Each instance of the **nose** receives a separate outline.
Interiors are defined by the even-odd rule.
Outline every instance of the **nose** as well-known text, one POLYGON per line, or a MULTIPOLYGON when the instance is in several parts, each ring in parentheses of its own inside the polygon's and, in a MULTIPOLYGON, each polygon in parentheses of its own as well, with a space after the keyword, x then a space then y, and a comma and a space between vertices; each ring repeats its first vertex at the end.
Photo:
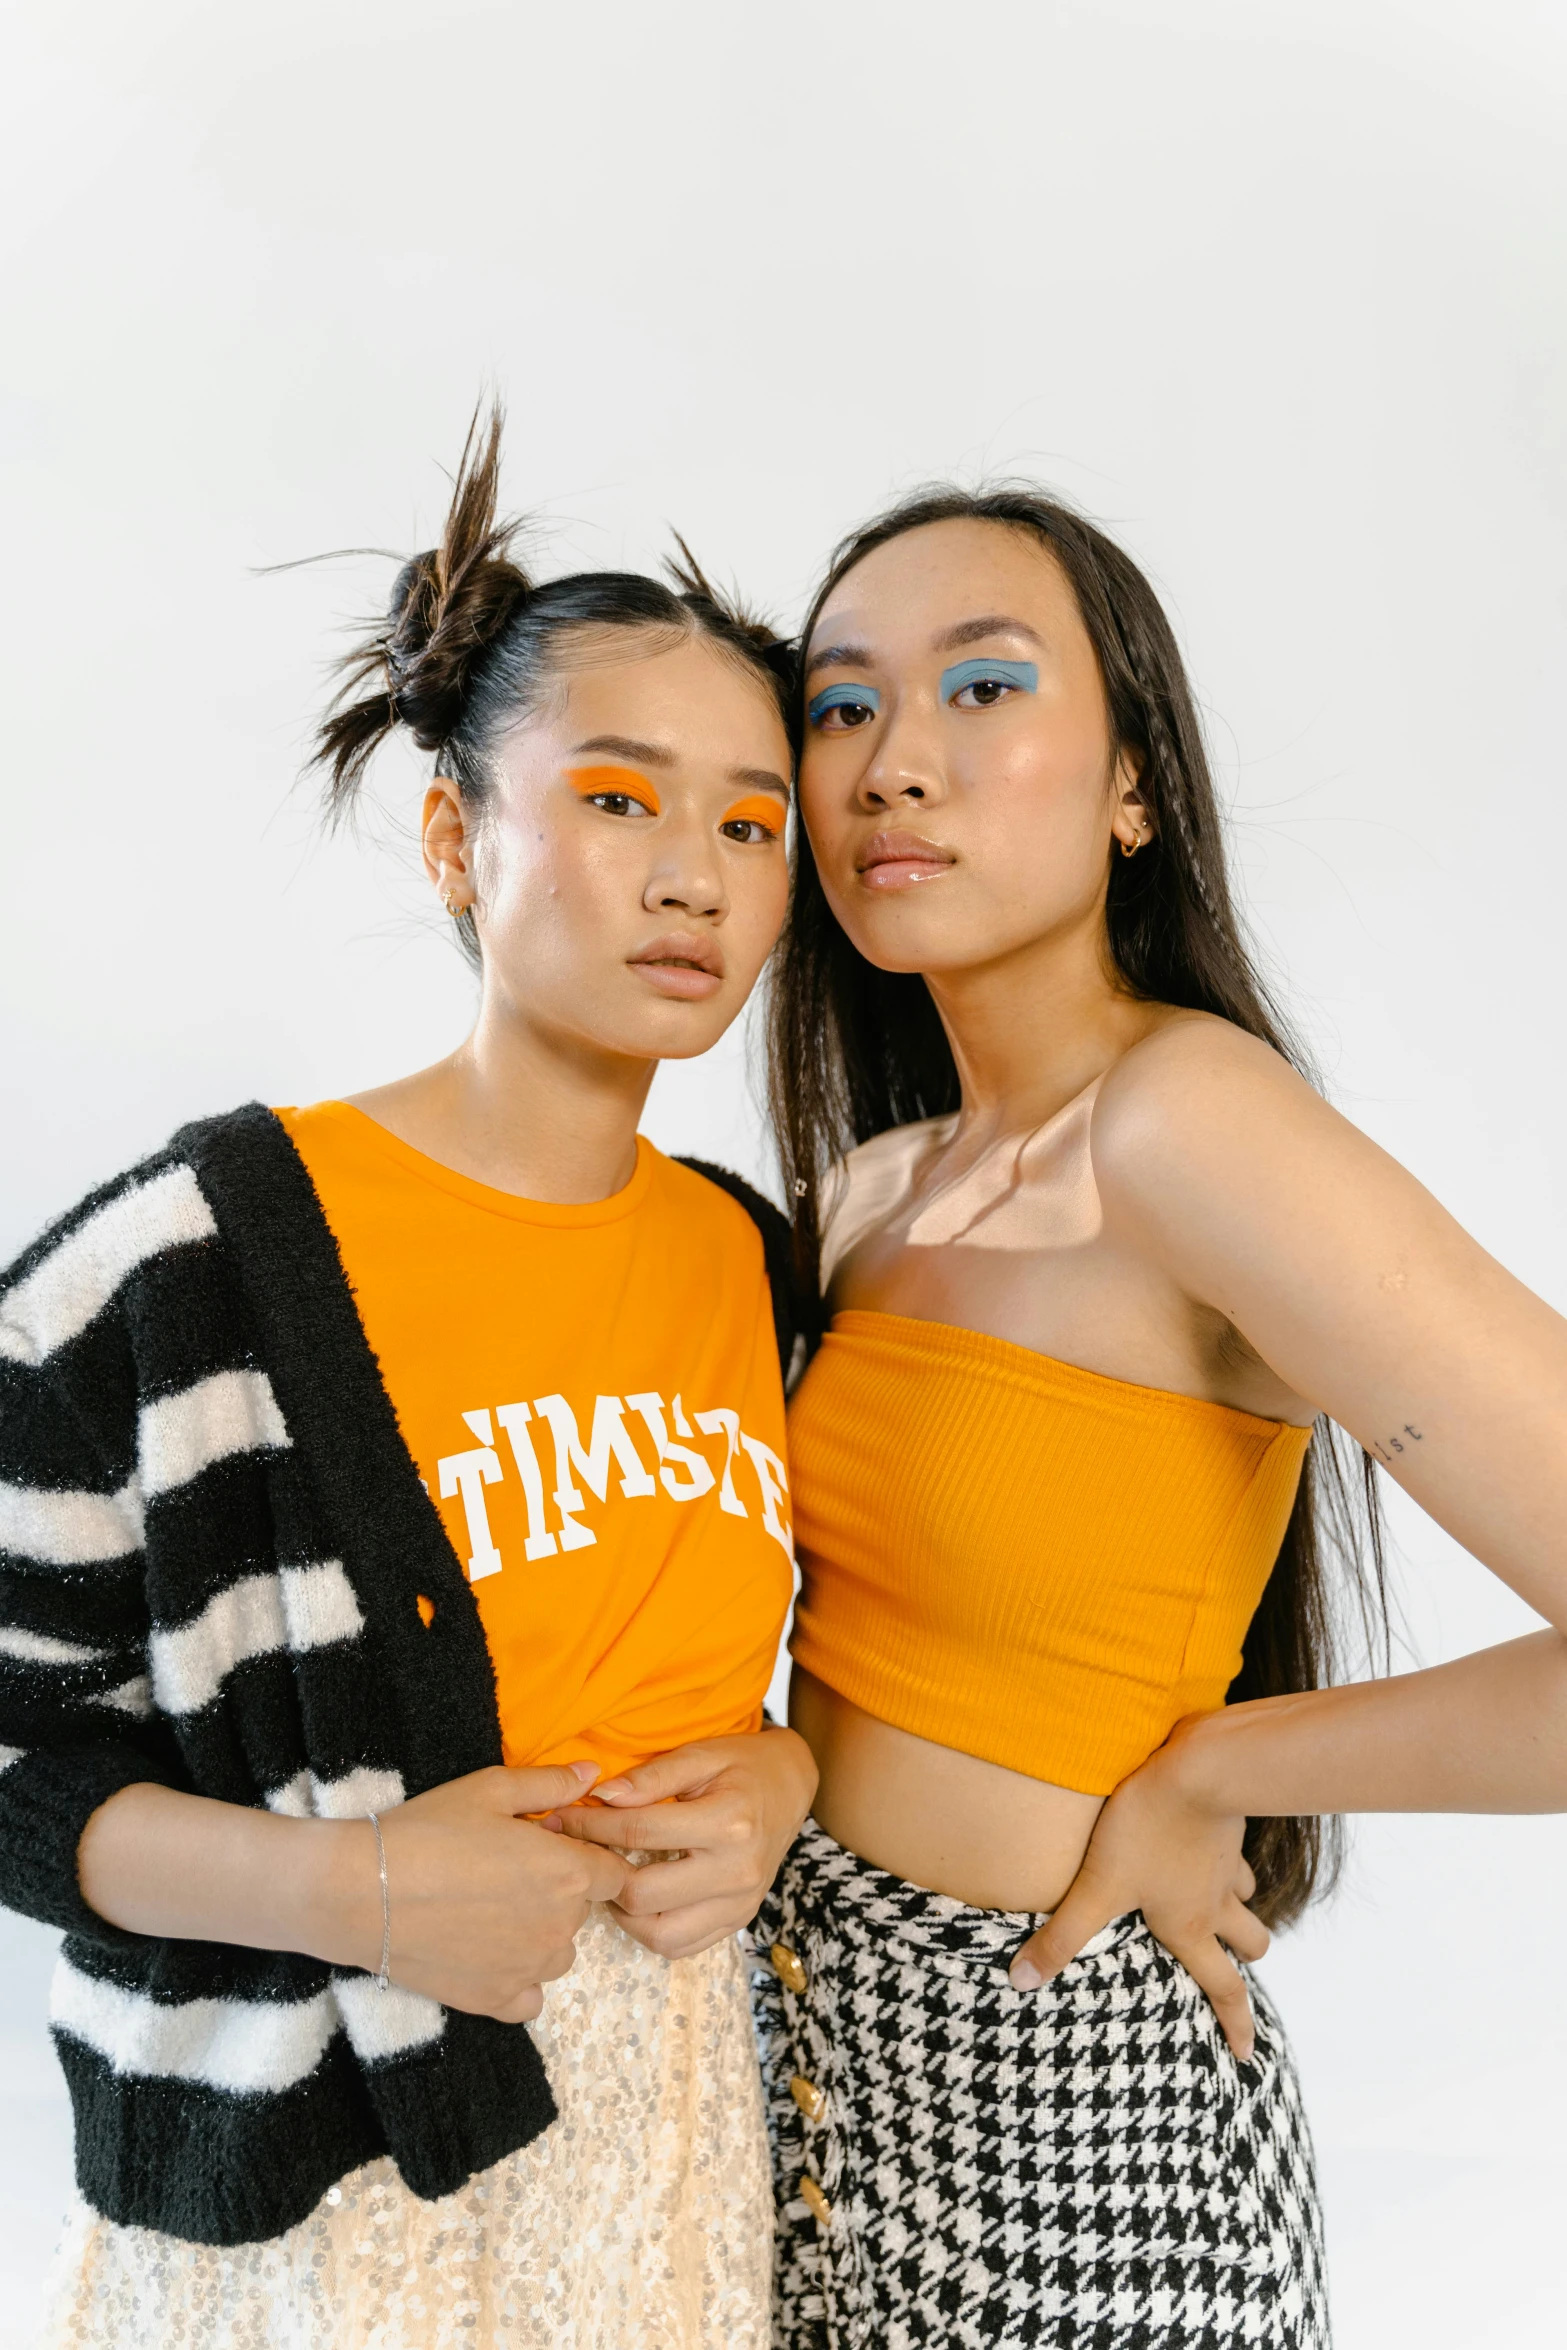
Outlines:
POLYGON ((715 845, 705 825, 694 822, 664 831, 659 841, 659 856, 645 886, 642 900, 645 911, 683 914, 696 919, 720 922, 730 908, 715 845))
POLYGON ((857 803, 868 812, 880 812, 905 807, 938 805, 948 795, 939 747, 920 713, 903 702, 893 710, 886 725, 876 733, 871 754, 857 786, 857 803))

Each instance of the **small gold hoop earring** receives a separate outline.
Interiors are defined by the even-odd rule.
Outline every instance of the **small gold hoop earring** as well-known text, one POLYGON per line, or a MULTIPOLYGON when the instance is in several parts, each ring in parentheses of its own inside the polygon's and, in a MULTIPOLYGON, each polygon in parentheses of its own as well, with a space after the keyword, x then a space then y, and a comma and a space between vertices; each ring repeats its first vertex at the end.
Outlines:
POLYGON ((460 919, 466 909, 457 899, 454 891, 449 890, 444 893, 442 902, 447 915, 455 920, 460 919))
POLYGON ((1143 844, 1142 832, 1140 828, 1130 844, 1123 840, 1119 843, 1122 856, 1128 859, 1136 855, 1143 844))

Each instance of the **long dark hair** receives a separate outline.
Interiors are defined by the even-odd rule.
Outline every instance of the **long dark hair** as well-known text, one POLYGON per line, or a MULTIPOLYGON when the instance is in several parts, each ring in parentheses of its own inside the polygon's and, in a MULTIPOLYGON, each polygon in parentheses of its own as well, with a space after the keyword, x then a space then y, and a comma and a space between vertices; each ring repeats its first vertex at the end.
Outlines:
MULTIPOLYGON (((657 642, 701 634, 758 676, 777 706, 794 747, 799 735, 792 649, 765 623, 714 587, 677 533, 678 558, 666 564, 669 581, 627 572, 578 573, 536 584, 517 557, 522 522, 498 518, 502 412, 498 401, 470 423, 440 544, 406 560, 397 573, 386 618, 371 622, 338 664, 340 687, 318 730, 311 764, 324 770, 328 821, 338 823, 353 810, 374 752, 400 726, 456 782, 467 806, 479 810, 493 787, 493 751, 500 735, 536 707, 553 680, 568 637, 613 629, 640 630, 657 642)), ((469 960, 478 960, 478 936, 470 911, 455 926, 469 960)))
MULTIPOLYGON (((1151 585, 1128 556, 1084 517, 1023 485, 975 492, 940 486, 901 502, 839 543, 802 630, 802 652, 835 585, 878 546, 925 525, 961 518, 1026 532, 1049 551, 1069 581, 1100 665, 1113 748, 1133 755, 1154 838, 1133 860, 1109 855, 1105 914, 1109 952, 1120 983, 1135 998, 1213 1013, 1266 1042, 1309 1078, 1310 1065, 1259 970, 1238 918, 1229 880, 1222 824, 1193 697, 1174 635, 1151 585)), ((792 909, 773 967, 770 1009, 770 1092, 785 1183, 796 1198, 800 1286, 814 1295, 820 1240, 818 1205, 821 1178, 834 1158, 886 1129, 958 1109, 961 1090, 950 1044, 922 976, 882 971, 858 952, 832 914, 802 825, 792 909)), ((1385 1644, 1387 1616, 1381 1521, 1371 1459, 1342 1450, 1338 1430, 1320 1418, 1281 1550, 1247 1637, 1230 1702, 1319 1688, 1332 1678, 1343 1628, 1328 1570, 1336 1553, 1369 1642, 1385 1644)), ((1258 1882, 1253 1908, 1269 1924, 1286 1924, 1333 1882, 1342 1852, 1340 1822, 1307 1817, 1252 1819, 1245 1850, 1258 1882)))

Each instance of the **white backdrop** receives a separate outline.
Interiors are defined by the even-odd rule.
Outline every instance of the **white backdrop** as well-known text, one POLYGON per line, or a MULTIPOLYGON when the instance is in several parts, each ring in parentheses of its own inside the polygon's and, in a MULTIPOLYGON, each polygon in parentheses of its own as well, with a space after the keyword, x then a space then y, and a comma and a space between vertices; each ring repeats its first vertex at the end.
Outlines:
MULTIPOLYGON (((426 544, 475 393, 492 382, 509 398, 511 497, 539 514, 551 566, 652 562, 669 523, 779 614, 796 615, 828 541, 893 491, 938 472, 1022 471, 1069 492, 1124 538, 1166 591, 1209 709, 1253 918, 1322 1053, 1338 1100, 1544 1295, 1567 1307, 1560 1023, 1562 533, 1567 525, 1567 15, 1551 0, 990 0, 793 0, 791 5, 273 0, 267 8, 60 0, 8 16, 3 174, 6 811, 0 985, 5 1011, 0 1247, 193 1115, 251 1096, 304 1101, 415 1067, 461 1032, 469 984, 411 872, 412 767, 390 762, 375 839, 321 845, 293 779, 337 619, 384 594, 387 567, 362 561, 263 579, 252 568, 337 546, 426 544)), ((1347 1892, 1266 1962, 1298 2040, 1324 2168, 1342 2350, 1557 2345, 1567 2334, 1561 2261, 1567 2040, 1558 1994, 1567 1836, 1558 1822, 1368 1822, 1347 1892)), ((67 2126, 40 2020, 48 1938, 10 1918, 0 1925, 0 2344, 25 2340, 67 2172, 67 2126)), ((1412 1512, 1398 1516, 1411 1644, 1426 1661, 1512 1632, 1527 1613, 1412 1512)), ((764 1168, 740 1038, 656 1088, 654 1137, 764 1168)))

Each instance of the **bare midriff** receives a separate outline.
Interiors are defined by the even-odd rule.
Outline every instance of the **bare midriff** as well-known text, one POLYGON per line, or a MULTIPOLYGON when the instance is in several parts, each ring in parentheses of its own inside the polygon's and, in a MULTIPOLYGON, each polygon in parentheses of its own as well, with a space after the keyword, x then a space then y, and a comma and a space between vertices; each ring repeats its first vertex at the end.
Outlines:
POLYGON ((893 1131, 854 1153, 829 1213, 824 1259, 831 1327, 791 1406, 790 1448, 799 1567, 790 1716, 819 1765, 815 1819, 843 1847, 906 1881, 979 1907, 1038 1912, 1058 1905, 1078 1871, 1104 1800, 1187 1716, 1220 1706, 1242 1662, 1242 1641, 1284 1535, 1308 1441, 1310 1412, 1232 1332, 1104 1227, 1089 1143, 1097 1080, 1035 1130, 968 1154, 953 1119, 893 1131))
POLYGON ((791 1683, 790 1720, 811 1748, 821 1775, 813 1816, 845 1848, 909 1882, 980 1907, 1032 1912, 1053 1909, 1076 1875, 1104 1798, 1055 1786, 909 1733, 880 1721, 796 1666, 791 1683))

